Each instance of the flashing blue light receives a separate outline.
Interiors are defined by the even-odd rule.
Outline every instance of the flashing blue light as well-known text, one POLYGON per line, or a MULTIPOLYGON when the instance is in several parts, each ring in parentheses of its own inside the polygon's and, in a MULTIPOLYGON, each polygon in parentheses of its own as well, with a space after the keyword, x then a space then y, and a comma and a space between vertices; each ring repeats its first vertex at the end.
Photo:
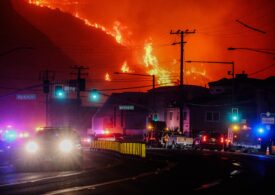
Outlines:
POLYGON ((264 129, 262 127, 258 129, 258 133, 263 134, 264 133, 264 129))
POLYGON ((9 141, 7 142, 12 142, 16 140, 17 136, 17 135, 16 131, 12 130, 9 130, 5 132, 3 136, 4 140, 9 141))

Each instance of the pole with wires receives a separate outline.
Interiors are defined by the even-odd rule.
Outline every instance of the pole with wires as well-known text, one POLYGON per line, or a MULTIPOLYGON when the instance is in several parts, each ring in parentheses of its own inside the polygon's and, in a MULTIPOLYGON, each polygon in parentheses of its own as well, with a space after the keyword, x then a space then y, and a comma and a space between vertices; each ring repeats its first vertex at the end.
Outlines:
POLYGON ((184 131, 184 114, 183 110, 184 108, 184 104, 182 95, 183 91, 184 78, 184 43, 187 43, 185 42, 184 41, 184 35, 187 34, 194 34, 196 30, 190 31, 188 29, 186 30, 179 30, 175 32, 174 32, 171 30, 170 34, 175 35, 180 35, 181 39, 181 41, 177 43, 173 43, 172 45, 180 44, 180 50, 181 48, 180 55, 180 83, 179 90, 180 88, 179 105, 179 110, 180 114, 179 127, 180 132, 183 133, 184 131))

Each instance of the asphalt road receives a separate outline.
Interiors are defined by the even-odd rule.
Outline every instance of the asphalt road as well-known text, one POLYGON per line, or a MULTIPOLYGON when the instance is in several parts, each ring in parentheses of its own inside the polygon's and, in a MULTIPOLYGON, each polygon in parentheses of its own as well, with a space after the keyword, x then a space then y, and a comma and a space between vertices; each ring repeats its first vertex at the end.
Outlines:
POLYGON ((131 157, 122 157, 116 154, 94 151, 90 152, 86 152, 84 166, 82 171, 50 172, 33 172, 19 173, 15 171, 11 165, 6 165, 0 166, 0 194, 128 194, 169 194, 173 193, 182 194, 216 194, 221 193, 225 194, 240 193, 262 193, 275 194, 275 159, 262 156, 209 151, 153 150, 147 150, 147 159, 134 159, 131 157))

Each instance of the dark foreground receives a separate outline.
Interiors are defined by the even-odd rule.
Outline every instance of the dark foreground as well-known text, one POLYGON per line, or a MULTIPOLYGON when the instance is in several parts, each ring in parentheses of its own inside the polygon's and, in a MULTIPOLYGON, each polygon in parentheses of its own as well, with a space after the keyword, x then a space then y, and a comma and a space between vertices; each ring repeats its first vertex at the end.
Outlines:
POLYGON ((136 159, 129 157, 123 157, 117 154, 94 151, 87 151, 85 154, 85 160, 83 170, 79 171, 39 172, 30 172, 18 173, 10 164, 4 164, 0 166, 0 194, 166 194, 170 193, 185 194, 212 194, 223 193, 227 194, 244 192, 247 193, 264 193, 275 194, 275 159, 261 156, 253 156, 220 152, 198 151, 162 150, 147 150, 147 159, 136 159))

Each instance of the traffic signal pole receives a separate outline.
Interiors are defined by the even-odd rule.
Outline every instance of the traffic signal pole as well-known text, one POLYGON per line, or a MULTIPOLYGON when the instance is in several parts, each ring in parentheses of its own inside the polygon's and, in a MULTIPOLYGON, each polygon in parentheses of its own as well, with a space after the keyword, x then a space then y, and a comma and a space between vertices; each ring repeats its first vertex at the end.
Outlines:
POLYGON ((88 75, 88 73, 83 73, 84 70, 88 70, 89 68, 82 66, 73 66, 70 68, 76 70, 76 73, 70 73, 75 75, 78 77, 76 78, 77 84, 77 98, 78 102, 81 102, 81 98, 80 93, 81 91, 85 91, 85 81, 82 77, 82 75, 88 75))
POLYGON ((53 80, 54 78, 54 72, 47 70, 40 72, 40 80, 44 81, 43 82, 43 91, 45 95, 45 120, 46 126, 49 126, 50 125, 49 118, 49 100, 50 84, 50 80, 53 80))

